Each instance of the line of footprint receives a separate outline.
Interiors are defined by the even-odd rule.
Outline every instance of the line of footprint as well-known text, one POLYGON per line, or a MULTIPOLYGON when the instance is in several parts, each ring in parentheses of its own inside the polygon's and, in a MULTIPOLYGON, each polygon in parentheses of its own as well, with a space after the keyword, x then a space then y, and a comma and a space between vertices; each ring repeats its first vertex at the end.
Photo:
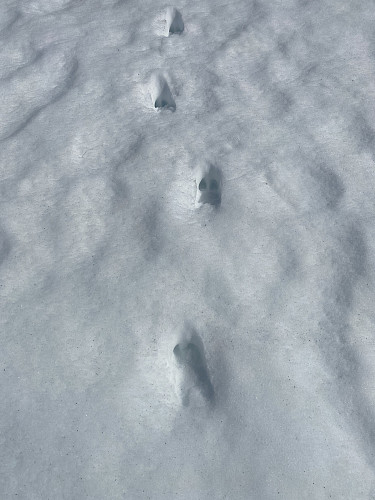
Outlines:
MULTIPOLYGON (((176 110, 176 104, 168 84, 166 77, 160 73, 156 73, 152 76, 151 87, 151 93, 154 106, 157 110, 163 110, 161 109, 169 110, 173 112, 176 110)), ((184 24, 181 13, 175 7, 169 7, 166 12, 165 16, 166 30, 168 30, 168 36, 175 34, 181 34, 184 30, 184 24)))
MULTIPOLYGON (((203 406, 206 402, 210 405, 214 404, 215 395, 205 357, 203 342, 193 328, 185 328, 182 340, 174 348, 173 353, 177 363, 184 373, 180 389, 183 406, 191 405, 193 399, 199 407, 199 400, 203 398, 203 406)), ((199 170, 197 180, 197 200, 199 204, 208 203, 214 206, 220 205, 221 199, 221 187, 222 179, 220 170, 212 164, 208 164, 199 170)), ((176 111, 176 104, 166 78, 162 73, 154 73, 151 82, 153 105, 158 110, 176 111)), ((166 30, 168 29, 168 36, 175 34, 181 34, 184 30, 184 23, 180 12, 173 6, 166 11, 166 30)))
MULTIPOLYGON (((197 191, 196 202, 198 206, 206 203, 216 207, 220 206, 221 202, 222 180, 222 175, 220 169, 211 163, 207 162, 200 166, 197 172, 197 176, 196 180, 197 186, 197 191)), ((154 107, 158 110, 176 111, 176 104, 166 78, 162 73, 156 73, 152 76, 151 85, 151 95, 154 107)), ((184 24, 181 13, 174 7, 169 7, 166 12, 165 19, 168 36, 175 34, 181 34, 184 30, 184 24)))

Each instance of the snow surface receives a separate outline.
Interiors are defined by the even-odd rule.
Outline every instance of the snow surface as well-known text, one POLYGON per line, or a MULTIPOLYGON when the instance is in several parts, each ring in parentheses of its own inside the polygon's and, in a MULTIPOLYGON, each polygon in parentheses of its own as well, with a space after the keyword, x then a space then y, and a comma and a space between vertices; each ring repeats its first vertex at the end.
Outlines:
POLYGON ((169 6, 158 0, 1 0, 0 5, 0 257, 1 394, 0 499, 257 499, 375 499, 375 224, 375 8, 371 0, 188 0, 169 6), (199 203, 198 183, 211 166, 220 179, 221 203, 199 203))

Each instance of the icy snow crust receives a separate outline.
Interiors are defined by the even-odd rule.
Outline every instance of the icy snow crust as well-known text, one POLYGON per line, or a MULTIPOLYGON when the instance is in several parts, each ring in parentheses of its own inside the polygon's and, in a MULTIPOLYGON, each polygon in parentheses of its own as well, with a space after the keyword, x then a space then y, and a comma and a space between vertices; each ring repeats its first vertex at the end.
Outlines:
POLYGON ((0 256, 1 398, 0 495, 2 499, 244 499, 375 499, 375 332, 374 328, 375 80, 374 7, 370 1, 183 0, 175 6, 154 0, 2 0, 0 7, 0 159, 1 169, 0 256), (211 164, 220 177, 221 203, 200 203, 196 187, 211 164))

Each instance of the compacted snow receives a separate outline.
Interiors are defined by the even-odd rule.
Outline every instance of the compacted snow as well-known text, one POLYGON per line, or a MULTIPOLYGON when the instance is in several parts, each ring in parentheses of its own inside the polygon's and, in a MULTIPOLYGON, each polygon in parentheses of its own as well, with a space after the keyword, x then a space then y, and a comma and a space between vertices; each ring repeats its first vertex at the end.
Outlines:
POLYGON ((182 0, 174 6, 155 0, 4 0, 0 1, 0 261, 1 394, 0 499, 255 499, 375 499, 375 217, 375 8, 370 0, 276 0, 182 0))

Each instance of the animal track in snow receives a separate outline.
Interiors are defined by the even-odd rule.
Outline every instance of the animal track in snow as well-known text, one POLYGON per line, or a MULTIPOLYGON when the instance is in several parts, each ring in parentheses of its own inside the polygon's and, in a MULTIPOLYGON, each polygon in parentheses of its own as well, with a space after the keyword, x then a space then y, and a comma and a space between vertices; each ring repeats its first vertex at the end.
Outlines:
POLYGON ((159 14, 154 23, 155 27, 155 31, 157 35, 168 37, 173 34, 181 34, 184 30, 184 24, 181 13, 174 7, 168 7, 166 10, 159 14))
POLYGON ((66 10, 74 5, 75 1, 73 0, 28 0, 24 0, 21 5, 22 5, 22 10, 27 14, 31 13, 34 14, 50 14, 61 11, 66 10))
POLYGON ((176 111, 176 104, 171 92, 169 85, 167 81, 166 75, 162 74, 153 74, 151 81, 151 95, 153 104, 155 108, 159 110, 164 109, 172 111, 176 111))
POLYGON ((222 175, 220 169, 209 163, 202 165, 198 170, 196 180, 197 188, 196 201, 198 205, 207 203, 218 207, 221 203, 222 181, 222 175))
POLYGON ((166 21, 168 29, 168 33, 171 34, 179 34, 183 32, 184 28, 184 24, 181 13, 175 8, 170 6, 167 10, 166 15, 166 21))
POLYGON ((215 394, 210 378, 204 353, 203 343, 197 334, 193 331, 190 339, 186 339, 176 345, 173 352, 179 366, 183 372, 183 376, 180 390, 181 392, 182 402, 184 406, 189 406, 195 399, 195 402, 201 398, 207 403, 213 403, 215 394))

